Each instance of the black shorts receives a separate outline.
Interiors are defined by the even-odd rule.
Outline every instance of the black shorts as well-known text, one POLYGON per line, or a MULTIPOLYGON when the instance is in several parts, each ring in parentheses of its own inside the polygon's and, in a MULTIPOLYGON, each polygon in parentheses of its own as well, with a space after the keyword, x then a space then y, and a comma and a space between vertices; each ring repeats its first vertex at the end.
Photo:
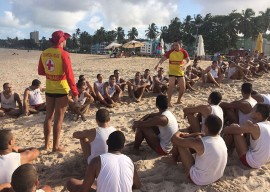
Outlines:
POLYGON ((68 95, 66 94, 55 94, 49 93, 45 93, 45 95, 49 97, 58 98, 63 97, 68 95))

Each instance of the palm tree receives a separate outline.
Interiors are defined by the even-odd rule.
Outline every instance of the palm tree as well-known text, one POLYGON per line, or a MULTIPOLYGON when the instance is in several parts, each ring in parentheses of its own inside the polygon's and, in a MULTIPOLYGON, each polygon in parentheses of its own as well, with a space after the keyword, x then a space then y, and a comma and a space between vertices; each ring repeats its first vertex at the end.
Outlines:
POLYGON ((116 34, 117 36, 116 31, 112 30, 111 31, 107 31, 106 34, 106 40, 107 42, 111 42, 115 40, 116 38, 116 34))
POLYGON ((264 32, 263 30, 264 34, 267 30, 270 30, 270 8, 267 8, 265 12, 263 12, 261 11, 260 13, 262 17, 263 22, 263 26, 264 32))
POLYGON ((138 36, 138 32, 136 28, 134 27, 132 27, 130 31, 129 29, 127 36, 129 37, 129 40, 135 40, 138 36))
POLYGON ((170 24, 168 28, 168 30, 170 42, 172 42, 176 40, 179 40, 181 37, 181 30, 180 32, 181 27, 181 23, 179 18, 178 17, 174 17, 176 18, 172 19, 170 24))
POLYGON ((118 42, 119 43, 123 43, 125 38, 125 36, 124 29, 122 27, 118 27, 117 29, 116 27, 116 38, 118 42))
POLYGON ((160 33, 159 31, 158 33, 158 29, 155 23, 151 23, 153 24, 149 25, 148 29, 144 31, 146 32, 145 36, 151 40, 155 40, 160 33))
POLYGON ((96 31, 94 36, 94 40, 98 43, 100 44, 101 43, 105 41, 106 39, 106 32, 104 28, 105 27, 102 27, 96 31))
POLYGON ((166 26, 162 26, 160 29, 161 32, 160 37, 161 38, 165 41, 163 42, 169 42, 169 38, 168 27, 166 26))
POLYGON ((251 9, 249 8, 245 10, 242 10, 242 13, 240 19, 239 28, 239 32, 244 34, 244 39, 246 39, 250 37, 251 37, 252 33, 252 19, 255 15, 255 12, 251 9))
POLYGON ((85 32, 80 33, 80 38, 79 36, 80 43, 80 47, 81 51, 87 50, 88 51, 89 51, 92 43, 92 38, 90 34, 88 32, 84 31, 85 32))

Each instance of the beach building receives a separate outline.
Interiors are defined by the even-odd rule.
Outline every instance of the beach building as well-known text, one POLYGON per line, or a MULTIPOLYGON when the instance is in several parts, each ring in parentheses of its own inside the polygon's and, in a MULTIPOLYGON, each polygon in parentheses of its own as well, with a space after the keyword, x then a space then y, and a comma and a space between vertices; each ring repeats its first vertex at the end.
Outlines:
POLYGON ((32 31, 34 32, 30 32, 30 39, 33 39, 35 43, 39 43, 39 31, 32 31))

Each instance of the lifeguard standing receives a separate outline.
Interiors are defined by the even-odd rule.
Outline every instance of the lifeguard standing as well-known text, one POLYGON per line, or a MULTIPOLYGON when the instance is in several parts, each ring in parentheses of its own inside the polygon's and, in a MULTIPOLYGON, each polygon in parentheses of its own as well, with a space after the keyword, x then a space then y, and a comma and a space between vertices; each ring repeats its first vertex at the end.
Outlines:
POLYGON ((174 42, 173 45, 173 49, 165 53, 158 63, 155 68, 156 71, 162 63, 166 60, 169 59, 169 79, 168 98, 169 106, 172 107, 171 100, 172 95, 174 86, 175 86, 175 82, 176 78, 177 78, 179 86, 179 92, 178 99, 176 103, 181 103, 181 99, 185 91, 185 78, 184 76, 185 72, 185 68, 189 65, 190 59, 188 54, 186 50, 182 49, 179 42, 174 42), (184 61, 185 59, 186 63, 184 61))
POLYGON ((68 103, 68 95, 70 88, 75 99, 76 103, 78 99, 78 92, 75 83, 69 53, 63 49, 66 45, 66 41, 70 36, 69 34, 62 31, 55 31, 50 39, 53 46, 43 51, 40 57, 38 68, 38 74, 46 76, 46 104, 47 102, 46 111, 47 109, 46 117, 44 122, 44 126, 45 148, 47 151, 50 147, 49 139, 52 128, 52 119, 54 115, 53 136, 53 145, 52 152, 60 151, 64 151, 64 147, 59 145, 59 140, 62 127, 62 123, 64 118, 64 114, 66 110, 68 103))

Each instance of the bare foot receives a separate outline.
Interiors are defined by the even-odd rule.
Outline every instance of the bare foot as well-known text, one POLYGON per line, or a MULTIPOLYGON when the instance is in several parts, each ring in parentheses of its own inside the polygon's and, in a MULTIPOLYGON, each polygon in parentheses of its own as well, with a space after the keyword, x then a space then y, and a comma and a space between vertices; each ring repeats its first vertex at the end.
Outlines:
POLYGON ((62 146, 58 146, 58 148, 55 148, 51 151, 54 152, 65 152, 66 151, 64 147, 62 146))

